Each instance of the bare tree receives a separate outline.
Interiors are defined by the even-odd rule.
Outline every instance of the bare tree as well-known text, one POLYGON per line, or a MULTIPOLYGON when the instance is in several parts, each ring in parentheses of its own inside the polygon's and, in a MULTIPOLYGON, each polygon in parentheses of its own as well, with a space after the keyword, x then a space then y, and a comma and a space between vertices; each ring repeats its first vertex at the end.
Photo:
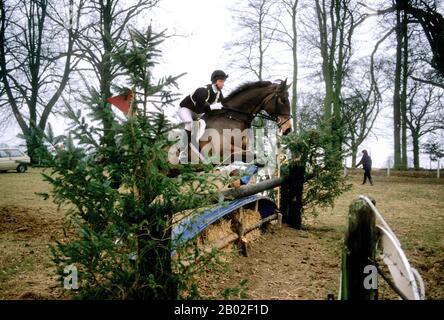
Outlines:
MULTIPOLYGON (((258 80, 262 81, 270 75, 270 66, 273 66, 271 49, 274 42, 277 24, 273 17, 275 10, 276 0, 249 0, 247 1, 239 1, 235 8, 231 9, 234 19, 238 23, 239 31, 234 39, 225 46, 230 53, 231 58, 230 67, 243 71, 245 75, 251 75, 258 80)), ((267 144, 269 130, 275 129, 275 123, 269 120, 255 120, 255 127, 263 127, 265 137, 264 144, 267 144)))
POLYGON ((390 6, 376 10, 367 6, 366 4, 361 3, 361 5, 371 10, 374 15, 384 15, 398 11, 403 11, 409 15, 408 23, 420 24, 431 50, 432 54, 431 59, 428 60, 429 64, 435 69, 438 74, 438 80, 434 76, 428 79, 420 78, 416 78, 415 80, 434 85, 443 88, 442 78, 444 77, 444 28, 442 27, 444 24, 444 18, 442 14, 438 12, 437 1, 417 0, 392 1, 390 6))
MULTIPOLYGON (((396 61, 395 76, 393 96, 393 120, 394 152, 394 169, 402 169, 401 137, 401 94, 402 72, 402 65, 403 35, 401 29, 402 21, 401 10, 397 6, 396 15, 396 61)), ((397 0, 395 1, 399 2, 402 0, 397 0)))
POLYGON ((79 48, 79 52, 75 54, 89 65, 80 70, 89 88, 97 98, 93 103, 93 110, 96 119, 102 122, 104 133, 104 137, 102 143, 111 146, 115 144, 111 129, 115 120, 108 103, 105 100, 112 95, 111 90, 113 82, 122 73, 121 65, 113 63, 112 58, 125 43, 129 41, 128 28, 136 17, 147 10, 156 6, 159 0, 136 0, 122 4, 122 2, 117 0, 90 0, 85 8, 87 18, 84 22, 84 30, 75 41, 79 48), (90 77, 98 79, 98 85, 96 88, 90 77))
POLYGON ((298 119, 297 126, 300 132, 319 128, 319 125, 322 121, 322 107, 323 101, 322 97, 318 94, 313 92, 306 92, 302 91, 299 95, 299 115, 298 119))
POLYGON ((276 24, 272 17, 272 12, 275 0, 248 0, 246 3, 242 0, 236 8, 231 9, 238 24, 240 31, 232 42, 228 43, 226 47, 231 50, 234 58, 231 63, 232 66, 248 73, 252 74, 260 81, 264 80, 264 75, 267 70, 266 61, 268 57, 270 47, 273 43, 274 35, 276 31, 276 24))
POLYGON ((420 0, 402 1, 396 4, 403 10, 414 18, 411 22, 419 23, 422 27, 428 41, 433 54, 433 57, 429 64, 434 68, 444 77, 444 18, 441 14, 437 12, 436 2, 434 0, 431 5, 427 1, 420 0))
POLYGON ((444 157, 444 146, 443 141, 436 140, 436 136, 432 135, 428 138, 428 139, 426 143, 422 144, 421 148, 422 148, 423 152, 429 156, 429 168, 432 169, 432 161, 438 161, 442 158, 444 157))
MULTIPOLYGON (((385 8, 377 10, 371 9, 377 15, 384 15, 395 21, 395 26, 381 40, 385 39, 393 30, 396 31, 396 67, 394 71, 393 108, 394 167, 398 169, 407 169, 407 154, 408 150, 407 143, 407 84, 410 73, 409 69, 411 56, 420 53, 424 61, 428 61, 430 66, 433 66, 438 72, 440 68, 438 61, 442 58, 440 53, 437 52, 437 48, 444 42, 444 33, 438 25, 444 22, 441 15, 436 12, 436 6, 428 5, 433 1, 399 0, 394 0, 385 8), (409 44, 412 33, 416 32, 416 25, 421 25, 423 30, 422 35, 426 38, 432 49, 432 54, 422 52, 424 46, 420 46, 416 44, 412 46, 409 44), (389 16, 395 13, 392 18, 389 16)), ((422 72, 421 76, 412 76, 415 80, 436 85, 440 85, 428 79, 424 80, 424 75, 431 72, 422 72)), ((422 71, 427 70, 426 66, 422 71)), ((362 5, 368 8, 364 3, 362 5)))
POLYGON ((83 2, 78 6, 74 6, 74 0, 69 0, 65 3, 46 0, 23 0, 11 1, 7 4, 4 0, 0 0, 0 75, 3 91, 1 108, 6 115, 12 114, 27 141, 28 153, 35 162, 35 152, 41 145, 41 132, 45 130, 48 119, 68 82, 70 73, 78 62, 73 56, 75 39, 79 34, 79 21, 74 18, 79 17, 83 2), (69 8, 69 12, 63 15, 61 8, 69 8))
POLYGON ((412 139, 414 166, 415 169, 420 169, 420 163, 419 159, 420 149, 420 138, 439 129, 444 129, 444 115, 442 111, 443 105, 444 91, 439 89, 435 86, 422 84, 419 82, 413 82, 408 94, 409 100, 407 106, 406 120, 412 139))
POLYGON ((353 94, 342 99, 342 117, 344 132, 344 143, 348 148, 352 157, 352 167, 355 167, 357 158, 358 148, 368 136, 372 129, 380 110, 379 105, 379 99, 375 99, 371 88, 366 92, 362 92, 358 89, 354 89, 353 94))
POLYGON ((297 19, 299 0, 281 0, 280 3, 282 10, 291 22, 291 28, 288 27, 283 18, 283 15, 274 16, 273 18, 277 23, 278 27, 274 30, 276 33, 276 40, 283 43, 291 50, 292 60, 292 89, 291 110, 293 117, 293 128, 297 129, 297 115, 298 93, 298 36, 297 19))
POLYGON ((328 123, 332 138, 333 149, 340 150, 344 139, 341 130, 341 103, 340 98, 344 80, 347 74, 350 60, 352 56, 352 39, 354 32, 357 27, 364 19, 359 12, 357 4, 350 0, 335 0, 325 1, 315 0, 315 7, 319 37, 319 48, 322 59, 322 73, 325 86, 324 113, 324 120, 328 123))

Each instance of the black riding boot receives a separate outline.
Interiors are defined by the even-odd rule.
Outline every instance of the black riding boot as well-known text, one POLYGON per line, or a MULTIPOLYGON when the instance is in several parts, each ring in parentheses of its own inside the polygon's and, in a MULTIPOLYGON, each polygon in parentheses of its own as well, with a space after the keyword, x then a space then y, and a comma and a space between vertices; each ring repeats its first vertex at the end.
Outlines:
POLYGON ((191 131, 185 130, 187 134, 188 142, 189 146, 194 145, 192 146, 198 150, 199 149, 198 145, 200 145, 194 140, 193 142, 192 137, 191 131))
POLYGON ((187 135, 187 144, 189 145, 191 142, 191 131, 185 130, 185 131, 187 135))
POLYGON ((188 144, 188 158, 191 162, 191 155, 193 152, 197 154, 200 154, 199 148, 199 144, 197 141, 193 140, 192 139, 192 135, 191 131, 185 130, 187 134, 188 144))
MULTIPOLYGON (((185 130, 186 134, 186 141, 184 140, 181 141, 181 149, 179 155, 179 160, 182 164, 185 163, 189 163, 190 159, 190 153, 189 146, 191 138, 191 132, 187 130, 185 130)), ((185 137, 181 137, 184 138, 185 140, 185 137)))

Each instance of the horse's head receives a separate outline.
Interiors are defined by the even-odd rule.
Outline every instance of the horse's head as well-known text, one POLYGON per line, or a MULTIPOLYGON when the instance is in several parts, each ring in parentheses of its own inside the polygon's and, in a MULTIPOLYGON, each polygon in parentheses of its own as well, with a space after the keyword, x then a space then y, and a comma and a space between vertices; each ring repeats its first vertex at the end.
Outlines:
POLYGON ((238 113, 234 118, 239 117, 243 114, 250 114, 249 124, 260 110, 265 110, 272 120, 276 121, 284 135, 291 132, 291 124, 290 103, 288 97, 288 89, 290 85, 287 85, 287 79, 278 84, 267 81, 250 82, 240 86, 224 99, 223 103, 226 110, 232 110, 238 113))
POLYGON ((278 125, 284 136, 292 131, 291 122, 290 104, 289 99, 288 88, 292 85, 287 85, 287 79, 279 84, 275 84, 275 89, 264 104, 264 110, 271 116, 275 118, 278 125))

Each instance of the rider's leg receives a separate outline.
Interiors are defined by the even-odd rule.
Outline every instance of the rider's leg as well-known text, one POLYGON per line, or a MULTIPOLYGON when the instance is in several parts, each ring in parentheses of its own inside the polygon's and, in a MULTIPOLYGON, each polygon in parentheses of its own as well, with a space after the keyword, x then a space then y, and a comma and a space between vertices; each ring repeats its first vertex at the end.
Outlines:
POLYGON ((186 141, 183 142, 181 146, 181 150, 179 156, 179 161, 183 163, 188 161, 188 145, 191 140, 191 131, 193 119, 192 112, 190 109, 184 107, 180 107, 178 113, 178 115, 182 122, 186 126, 184 127, 186 134, 186 141))
POLYGON ((198 116, 198 115, 188 108, 180 107, 178 113, 179 117, 185 125, 185 130, 188 140, 181 146, 183 147, 180 153, 179 157, 179 161, 183 163, 192 160, 189 154, 188 150, 188 146, 198 155, 197 159, 203 159, 203 157, 200 153, 199 150, 198 138, 199 139, 196 135, 199 131, 197 126, 194 129, 193 126, 197 125, 198 116), (196 120, 196 124, 192 123, 196 120))
POLYGON ((190 131, 191 131, 193 119, 193 112, 189 109, 184 107, 180 107, 178 113, 178 115, 182 122, 183 123, 185 124, 185 130, 190 131))
MULTIPOLYGON (((203 136, 203 132, 200 132, 201 121, 199 120, 200 121, 193 121, 192 124, 192 128, 190 133, 187 132, 188 136, 190 137, 189 142, 189 146, 192 151, 191 155, 192 155, 198 156, 194 158, 193 157, 193 156, 191 158, 192 161, 199 161, 199 159, 203 161, 206 161, 205 157, 201 154, 199 146, 199 141, 202 133, 203 136)), ((197 120, 197 114, 193 114, 193 120, 197 120)))
POLYGON ((179 158, 180 162, 184 163, 188 163, 190 161, 197 161, 200 159, 202 160, 201 155, 199 149, 199 145, 197 141, 195 136, 193 136, 192 132, 196 132, 192 130, 191 131, 187 130, 185 130, 186 136, 186 143, 182 146, 184 147, 181 152, 179 156, 179 158), (196 154, 197 158, 193 157, 192 154, 196 154))

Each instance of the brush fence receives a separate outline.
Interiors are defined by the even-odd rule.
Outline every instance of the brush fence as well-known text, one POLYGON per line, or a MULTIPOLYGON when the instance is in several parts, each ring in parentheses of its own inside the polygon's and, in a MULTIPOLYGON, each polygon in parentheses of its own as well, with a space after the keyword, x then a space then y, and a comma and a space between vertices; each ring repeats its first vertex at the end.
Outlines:
POLYGON ((268 223, 274 223, 280 226, 282 221, 282 216, 278 211, 275 202, 270 198, 258 195, 253 195, 243 198, 234 200, 224 204, 215 206, 200 212, 194 212, 184 216, 179 221, 175 221, 174 226, 172 231, 173 255, 177 254, 174 249, 193 239, 197 239, 199 247, 205 252, 209 252, 215 247, 222 249, 234 243, 239 244, 241 251, 244 255, 248 255, 248 244, 260 236, 260 232, 259 228, 268 223))

